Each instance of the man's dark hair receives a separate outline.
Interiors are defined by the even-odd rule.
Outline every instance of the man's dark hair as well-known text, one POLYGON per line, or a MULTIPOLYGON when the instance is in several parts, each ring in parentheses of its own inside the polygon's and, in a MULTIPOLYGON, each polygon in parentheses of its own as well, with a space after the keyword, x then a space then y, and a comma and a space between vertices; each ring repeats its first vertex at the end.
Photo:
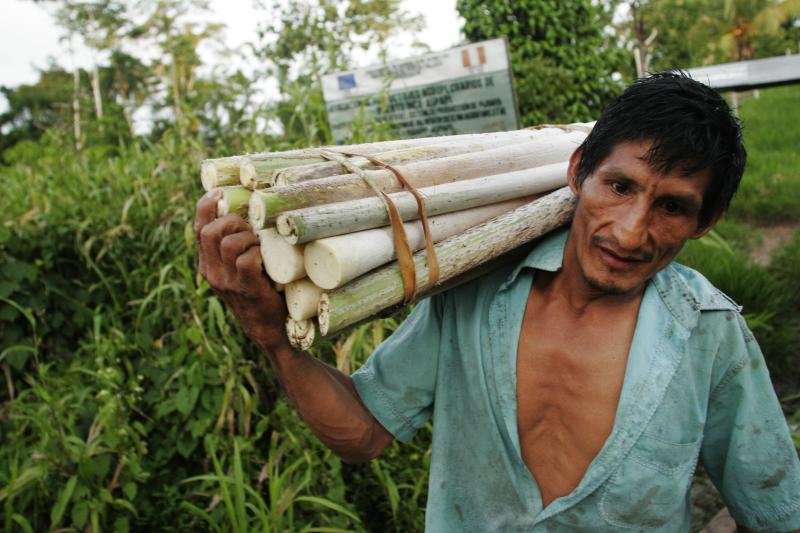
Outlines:
POLYGON ((714 90, 692 79, 682 71, 658 73, 638 79, 607 107, 582 145, 577 178, 580 185, 612 151, 621 142, 652 140, 653 144, 647 155, 647 163, 659 173, 668 173, 675 169, 689 175, 708 169, 711 179, 699 216, 700 227, 708 225, 715 215, 727 209, 743 175, 746 158, 740 122, 732 113, 726 101, 714 90))

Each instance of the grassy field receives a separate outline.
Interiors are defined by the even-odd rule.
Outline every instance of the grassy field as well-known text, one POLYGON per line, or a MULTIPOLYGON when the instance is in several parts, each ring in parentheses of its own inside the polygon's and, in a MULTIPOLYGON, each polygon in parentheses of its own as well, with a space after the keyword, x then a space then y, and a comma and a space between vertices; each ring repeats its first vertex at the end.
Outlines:
POLYGON ((800 223, 800 124, 800 89, 797 85, 763 90, 744 101, 740 107, 740 115, 744 128, 746 145, 749 155, 745 176, 730 215, 738 220, 744 220, 759 225, 768 224, 782 221, 800 223))
MULTIPOLYGON (((194 200, 201 194, 196 173, 203 149, 167 132, 157 145, 111 146, 75 153, 66 135, 50 132, 39 143, 23 142, 6 155, 10 165, 0 168, 4 192, 0 197, 0 516, 3 531, 89 530, 126 531, 417 531, 423 528, 431 429, 426 427, 410 445, 393 444, 381 458, 366 465, 344 465, 313 437, 281 395, 276 378, 196 271, 192 223, 194 200)), ((751 158, 746 180, 717 236, 689 245, 681 258, 700 268, 721 288, 743 305, 784 397, 797 391, 800 234, 779 243, 767 267, 753 262, 750 255, 768 239, 773 225, 800 222, 797 152, 800 88, 769 89, 741 106, 751 158)), ((397 325, 396 318, 364 325, 318 351, 320 357, 343 368, 356 368, 397 325)), ((800 404, 787 400, 787 414, 796 419, 800 404)))

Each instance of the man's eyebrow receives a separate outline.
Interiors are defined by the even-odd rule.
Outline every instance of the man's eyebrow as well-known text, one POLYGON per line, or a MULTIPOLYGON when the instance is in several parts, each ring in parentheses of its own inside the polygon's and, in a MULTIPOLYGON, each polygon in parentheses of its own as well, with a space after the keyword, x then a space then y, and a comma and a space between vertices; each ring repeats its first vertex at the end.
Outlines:
POLYGON ((629 184, 633 185, 637 184, 636 180, 627 172, 623 169, 619 167, 613 166, 615 167, 608 167, 607 169, 603 169, 601 176, 606 179, 610 178, 624 181, 629 184))
POLYGON ((684 195, 680 194, 669 194, 661 197, 662 201, 667 201, 677 203, 692 211, 699 211, 702 204, 702 197, 699 202, 697 198, 694 194, 688 194, 684 195))

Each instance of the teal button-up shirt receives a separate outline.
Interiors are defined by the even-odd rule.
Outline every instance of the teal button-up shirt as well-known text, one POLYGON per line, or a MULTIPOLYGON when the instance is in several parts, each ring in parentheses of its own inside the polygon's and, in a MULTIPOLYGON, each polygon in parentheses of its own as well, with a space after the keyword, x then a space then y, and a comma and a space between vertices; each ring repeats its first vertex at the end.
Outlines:
POLYGON ((560 270, 567 230, 549 236, 522 261, 420 303, 400 327, 353 376, 358 393, 377 420, 398 439, 407 442, 428 419, 435 418, 426 521, 427 532, 530 532, 639 530, 680 533, 690 528, 689 486, 699 457, 738 523, 757 531, 788 531, 800 527, 800 464, 758 345, 739 314, 737 306, 698 273, 673 262, 647 284, 640 308, 612 433, 574 491, 543 508, 539 490, 521 455, 516 416, 516 352, 523 315, 536 270, 560 270))

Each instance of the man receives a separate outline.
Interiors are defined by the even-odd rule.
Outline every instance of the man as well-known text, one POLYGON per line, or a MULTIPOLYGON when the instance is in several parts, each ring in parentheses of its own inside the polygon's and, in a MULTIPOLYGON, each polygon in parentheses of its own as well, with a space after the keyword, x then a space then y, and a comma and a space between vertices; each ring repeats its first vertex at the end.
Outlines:
POLYGON ((740 527, 774 532, 800 529, 800 465, 761 354, 736 305, 695 272, 671 262, 686 241, 706 235, 725 211, 742 175, 745 159, 740 126, 717 93, 679 74, 660 74, 636 82, 605 110, 589 137, 570 159, 568 180, 579 201, 571 227, 548 236, 521 262, 420 303, 404 323, 351 378, 290 347, 283 333, 283 304, 262 273, 257 241, 244 221, 232 216, 213 221, 214 192, 199 201, 197 221, 201 271, 238 317, 247 334, 264 349, 294 405, 320 439, 347 461, 364 461, 376 456, 395 438, 406 441, 432 416, 435 420, 426 526, 429 531, 529 531, 614 530, 689 531, 689 489, 697 459, 702 461, 740 527))

